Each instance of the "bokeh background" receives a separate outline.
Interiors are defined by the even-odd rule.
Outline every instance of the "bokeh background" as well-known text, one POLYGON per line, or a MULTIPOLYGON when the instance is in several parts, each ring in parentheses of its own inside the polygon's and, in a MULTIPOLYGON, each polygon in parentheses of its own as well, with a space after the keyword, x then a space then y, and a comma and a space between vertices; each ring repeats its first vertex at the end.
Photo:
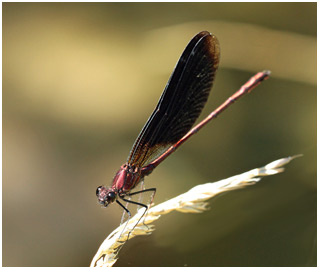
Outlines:
POLYGON ((221 46, 221 63, 210 98, 202 114, 201 119, 219 105, 253 74, 264 69, 272 70, 272 76, 252 93, 239 101, 185 144, 154 171, 145 181, 147 187, 157 187, 155 203, 162 202, 186 191, 195 185, 219 180, 263 165, 278 158, 296 154, 304 154, 289 165, 284 173, 266 178, 255 186, 228 193, 210 202, 210 210, 201 214, 172 213, 156 221, 156 231, 151 235, 133 239, 122 248, 117 266, 315 266, 317 249, 316 234, 316 47, 316 3, 3 3, 3 266, 87 266, 105 237, 119 224, 122 211, 116 204, 104 209, 97 203, 95 192, 97 185, 110 184, 115 173, 126 158, 136 137, 155 106, 177 60, 190 39, 200 30, 207 30, 218 36, 221 46))

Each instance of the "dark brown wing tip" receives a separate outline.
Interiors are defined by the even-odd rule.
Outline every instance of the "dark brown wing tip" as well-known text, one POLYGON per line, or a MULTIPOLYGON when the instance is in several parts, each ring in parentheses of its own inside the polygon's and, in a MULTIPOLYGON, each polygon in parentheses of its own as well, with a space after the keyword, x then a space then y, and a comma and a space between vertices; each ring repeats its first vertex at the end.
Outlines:
POLYGON ((216 36, 210 33, 209 38, 207 38, 207 50, 209 55, 212 59, 214 64, 213 65, 214 69, 216 70, 218 67, 220 60, 220 45, 218 40, 216 36))
POLYGON ((193 37, 196 38, 205 44, 205 49, 207 50, 207 54, 209 55, 213 62, 214 71, 215 70, 217 70, 219 64, 220 58, 220 45, 218 40, 216 36, 213 34, 207 31, 202 31, 193 37))
POLYGON ((201 37, 200 36, 212 35, 209 31, 203 30, 205 31, 202 31, 195 35, 197 36, 201 37))

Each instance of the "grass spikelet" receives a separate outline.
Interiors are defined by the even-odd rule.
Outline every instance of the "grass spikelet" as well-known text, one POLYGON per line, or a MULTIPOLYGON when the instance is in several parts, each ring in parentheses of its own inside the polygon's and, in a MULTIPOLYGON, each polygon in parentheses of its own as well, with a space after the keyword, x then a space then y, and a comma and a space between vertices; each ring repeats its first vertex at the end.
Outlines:
POLYGON ((284 170, 283 166, 287 164, 292 160, 302 155, 296 155, 289 157, 280 159, 272 162, 266 165, 235 176, 212 183, 208 183, 196 186, 184 193, 176 197, 150 208, 145 216, 136 224, 141 217, 144 211, 143 207, 134 216, 114 230, 104 241, 98 250, 91 263, 91 267, 110 267, 117 261, 119 252, 121 248, 128 240, 133 238, 138 235, 147 235, 152 233, 155 229, 154 225, 149 225, 162 216, 174 210, 185 213, 200 213, 207 210, 207 204, 205 201, 222 193, 233 190, 238 189, 255 184, 262 179, 260 177, 268 176, 283 172, 284 170))

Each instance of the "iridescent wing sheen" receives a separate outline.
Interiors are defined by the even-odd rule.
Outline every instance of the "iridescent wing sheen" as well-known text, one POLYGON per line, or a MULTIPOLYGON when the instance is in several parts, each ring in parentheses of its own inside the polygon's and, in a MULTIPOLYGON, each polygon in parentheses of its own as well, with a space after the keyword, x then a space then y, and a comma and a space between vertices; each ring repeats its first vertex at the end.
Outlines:
POLYGON ((148 164, 162 154, 172 145, 182 138, 191 128, 200 114, 208 98, 219 63, 220 53, 219 42, 215 36, 206 31, 197 34, 190 42, 185 49, 176 66, 165 88, 155 109, 146 123, 135 142, 127 161, 130 165, 142 167, 148 164))

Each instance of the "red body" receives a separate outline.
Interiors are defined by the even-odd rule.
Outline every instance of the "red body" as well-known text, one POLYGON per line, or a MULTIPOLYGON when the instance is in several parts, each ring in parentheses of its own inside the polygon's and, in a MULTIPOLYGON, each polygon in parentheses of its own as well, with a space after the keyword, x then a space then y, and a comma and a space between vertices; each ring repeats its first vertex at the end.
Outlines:
POLYGON ((141 170, 141 169, 137 167, 135 168, 130 166, 126 164, 123 164, 116 174, 113 180, 112 186, 112 190, 113 188, 115 192, 116 190, 120 195, 128 192, 136 186, 140 181, 142 177, 141 170))
POLYGON ((103 186, 98 187, 96 193, 99 203, 105 206, 111 203, 119 197, 123 199, 145 176, 150 174, 156 166, 150 165, 142 168, 138 167, 131 166, 126 163, 123 164, 114 177, 112 185, 110 188, 103 186))
POLYGON ((215 36, 206 31, 202 31, 194 37, 186 47, 171 76, 165 88, 155 109, 141 131, 134 144, 126 163, 121 166, 114 178, 110 188, 103 186, 98 187, 96 193, 99 203, 106 207, 109 204, 115 201, 128 213, 128 209, 117 200, 120 198, 126 202, 132 203, 136 205, 143 206, 147 209, 146 205, 126 199, 125 197, 148 191, 152 191, 154 196, 156 189, 154 188, 133 192, 131 192, 144 177, 148 175, 164 160, 193 135, 243 95, 247 94, 261 82, 269 77, 270 71, 259 72, 254 76, 235 93, 214 111, 209 114, 205 119, 192 128, 193 125, 200 114, 207 100, 218 67, 220 54, 219 42, 215 36))

